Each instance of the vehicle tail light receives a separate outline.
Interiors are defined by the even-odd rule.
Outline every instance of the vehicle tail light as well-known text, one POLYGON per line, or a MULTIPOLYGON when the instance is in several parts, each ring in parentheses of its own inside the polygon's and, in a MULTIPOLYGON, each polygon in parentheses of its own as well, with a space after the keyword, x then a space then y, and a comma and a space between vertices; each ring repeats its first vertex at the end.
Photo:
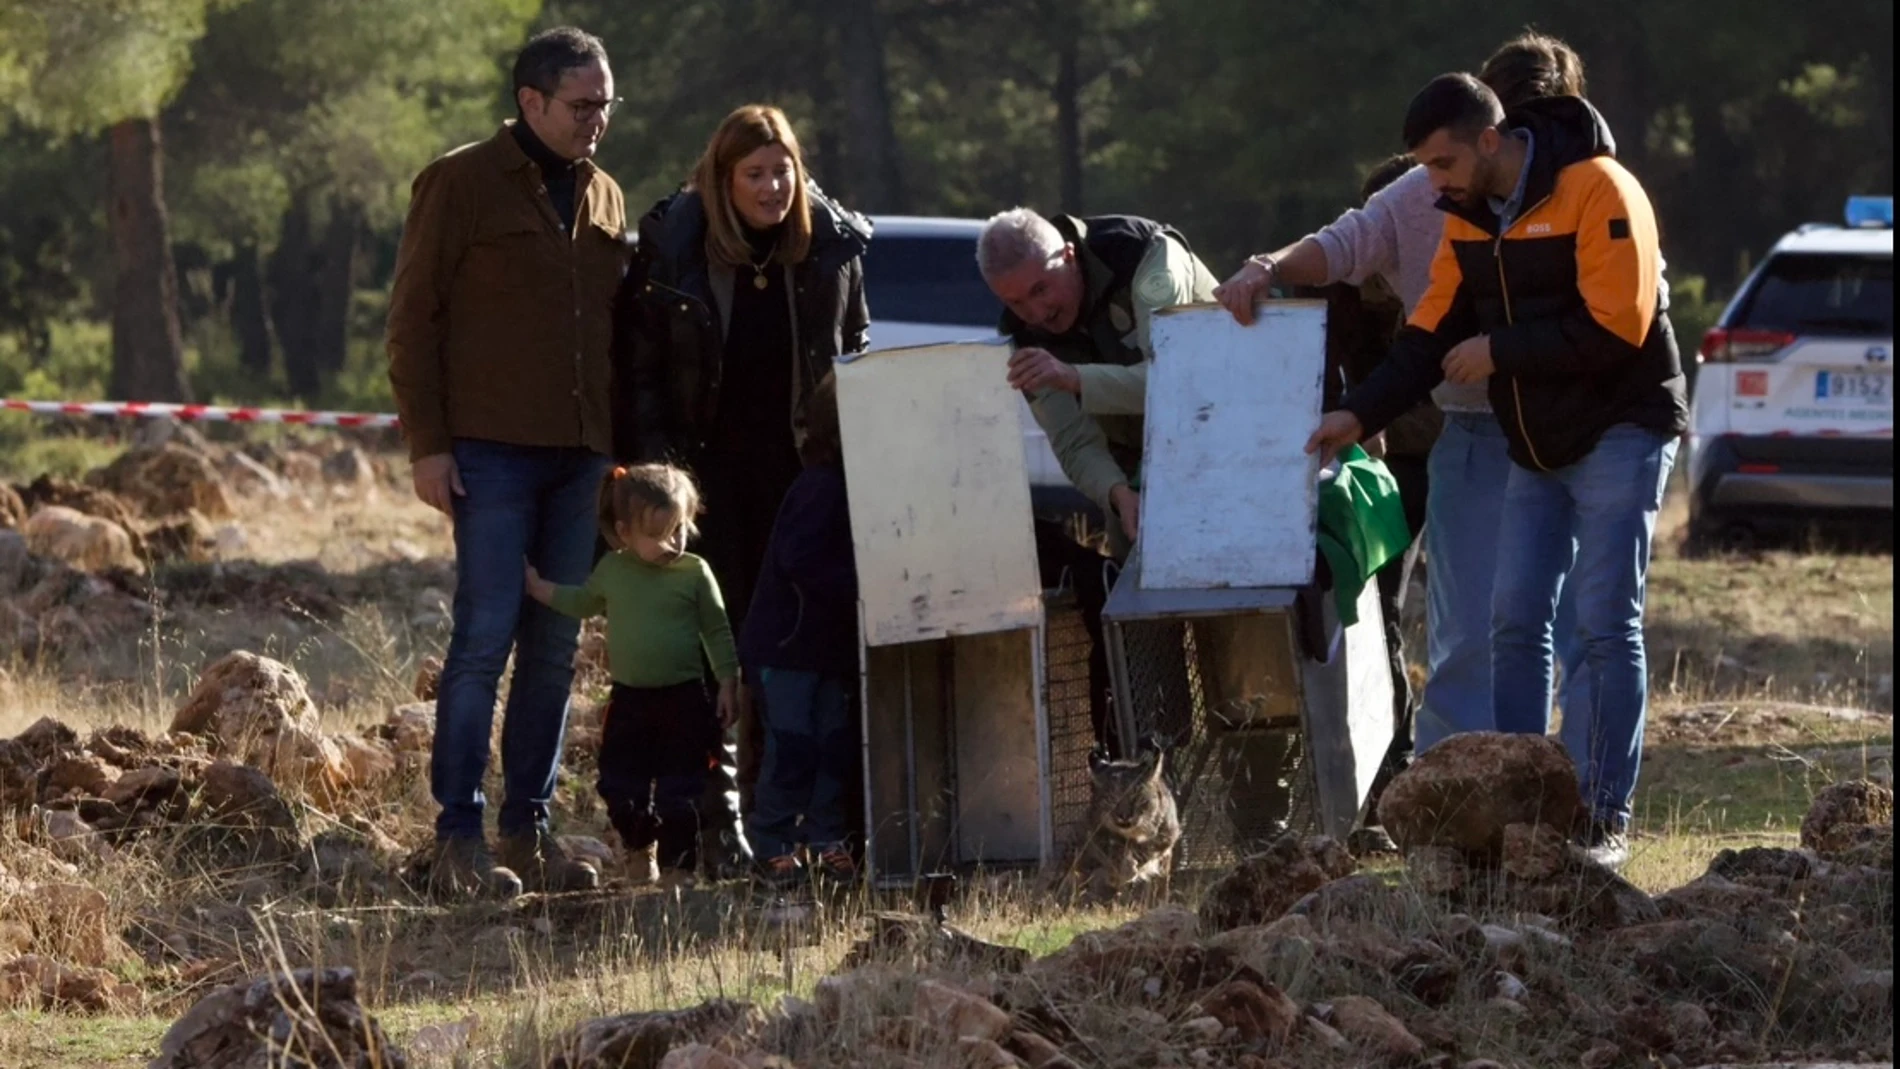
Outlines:
POLYGON ((1760 362, 1768 360, 1775 354, 1795 341, 1795 335, 1787 332, 1744 328, 1714 327, 1706 333, 1698 355, 1700 361, 1709 363, 1760 362))

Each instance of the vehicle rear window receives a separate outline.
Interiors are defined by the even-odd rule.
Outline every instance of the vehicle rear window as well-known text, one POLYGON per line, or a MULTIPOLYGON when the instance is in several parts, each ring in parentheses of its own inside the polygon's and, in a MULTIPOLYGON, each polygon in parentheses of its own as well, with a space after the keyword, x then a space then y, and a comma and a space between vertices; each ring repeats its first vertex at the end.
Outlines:
POLYGON ((975 262, 974 238, 874 236, 863 259, 866 295, 873 321, 966 325, 990 329, 996 328, 1002 307, 982 279, 975 262))
POLYGON ((1768 260, 1753 292, 1734 325, 1806 335, 1891 337, 1893 333, 1893 264, 1891 256, 1864 256, 1813 253, 1797 254, 1783 253, 1768 260))

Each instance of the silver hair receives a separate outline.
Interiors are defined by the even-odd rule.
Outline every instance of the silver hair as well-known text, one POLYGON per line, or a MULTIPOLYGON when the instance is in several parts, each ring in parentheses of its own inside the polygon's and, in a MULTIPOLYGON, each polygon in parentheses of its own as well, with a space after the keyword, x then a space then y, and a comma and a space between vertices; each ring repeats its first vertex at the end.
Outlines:
POLYGON ((1066 241, 1053 224, 1032 209, 1016 207, 991 216, 984 224, 977 243, 976 257, 979 270, 986 281, 1008 272, 1038 256, 1046 264, 1062 254, 1066 241))

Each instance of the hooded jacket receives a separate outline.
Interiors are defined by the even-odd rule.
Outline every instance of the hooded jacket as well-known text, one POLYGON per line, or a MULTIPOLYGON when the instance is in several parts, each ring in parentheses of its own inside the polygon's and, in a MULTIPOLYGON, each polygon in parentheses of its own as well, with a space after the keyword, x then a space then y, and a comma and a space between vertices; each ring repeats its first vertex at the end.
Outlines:
MULTIPOLYGON (((639 253, 615 302, 615 365, 622 373, 615 386, 615 454, 627 461, 690 460, 701 453, 718 408, 723 369, 724 341, 735 272, 711 263, 706 251, 707 223, 703 199, 688 188, 658 202, 639 222, 639 253)), ((871 221, 834 203, 810 182, 806 183, 813 224, 811 246, 805 259, 789 268, 794 340, 795 408, 841 355, 866 349, 869 323, 861 261, 872 235, 871 221)))
POLYGON ((739 642, 739 658, 748 667, 821 672, 837 676, 854 676, 858 668, 858 591, 845 474, 840 464, 816 464, 805 467, 788 492, 778 512, 739 642))
POLYGON ((1468 208, 1441 198, 1447 218, 1428 288, 1383 366, 1342 401, 1371 436, 1443 382, 1442 360, 1457 342, 1488 334, 1495 370, 1486 387, 1517 464, 1536 471, 1551 471, 1582 460, 1611 425, 1628 422, 1670 435, 1687 427, 1686 384, 1675 339, 1664 310, 1657 224, 1649 200, 1635 179, 1616 160, 1608 127, 1589 102, 1571 96, 1534 99, 1509 114, 1505 125, 1530 131, 1534 143, 1521 211, 1506 230, 1489 207, 1468 208))

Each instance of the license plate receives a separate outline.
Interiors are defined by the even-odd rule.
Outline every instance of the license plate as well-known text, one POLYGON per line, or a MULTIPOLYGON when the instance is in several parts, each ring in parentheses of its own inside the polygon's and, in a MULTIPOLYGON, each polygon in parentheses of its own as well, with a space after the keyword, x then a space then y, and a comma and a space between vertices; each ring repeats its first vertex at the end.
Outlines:
POLYGON ((1817 401, 1849 403, 1889 403, 1891 399, 1890 386, 1892 375, 1872 372, 1819 371, 1815 381, 1815 397, 1817 401))

